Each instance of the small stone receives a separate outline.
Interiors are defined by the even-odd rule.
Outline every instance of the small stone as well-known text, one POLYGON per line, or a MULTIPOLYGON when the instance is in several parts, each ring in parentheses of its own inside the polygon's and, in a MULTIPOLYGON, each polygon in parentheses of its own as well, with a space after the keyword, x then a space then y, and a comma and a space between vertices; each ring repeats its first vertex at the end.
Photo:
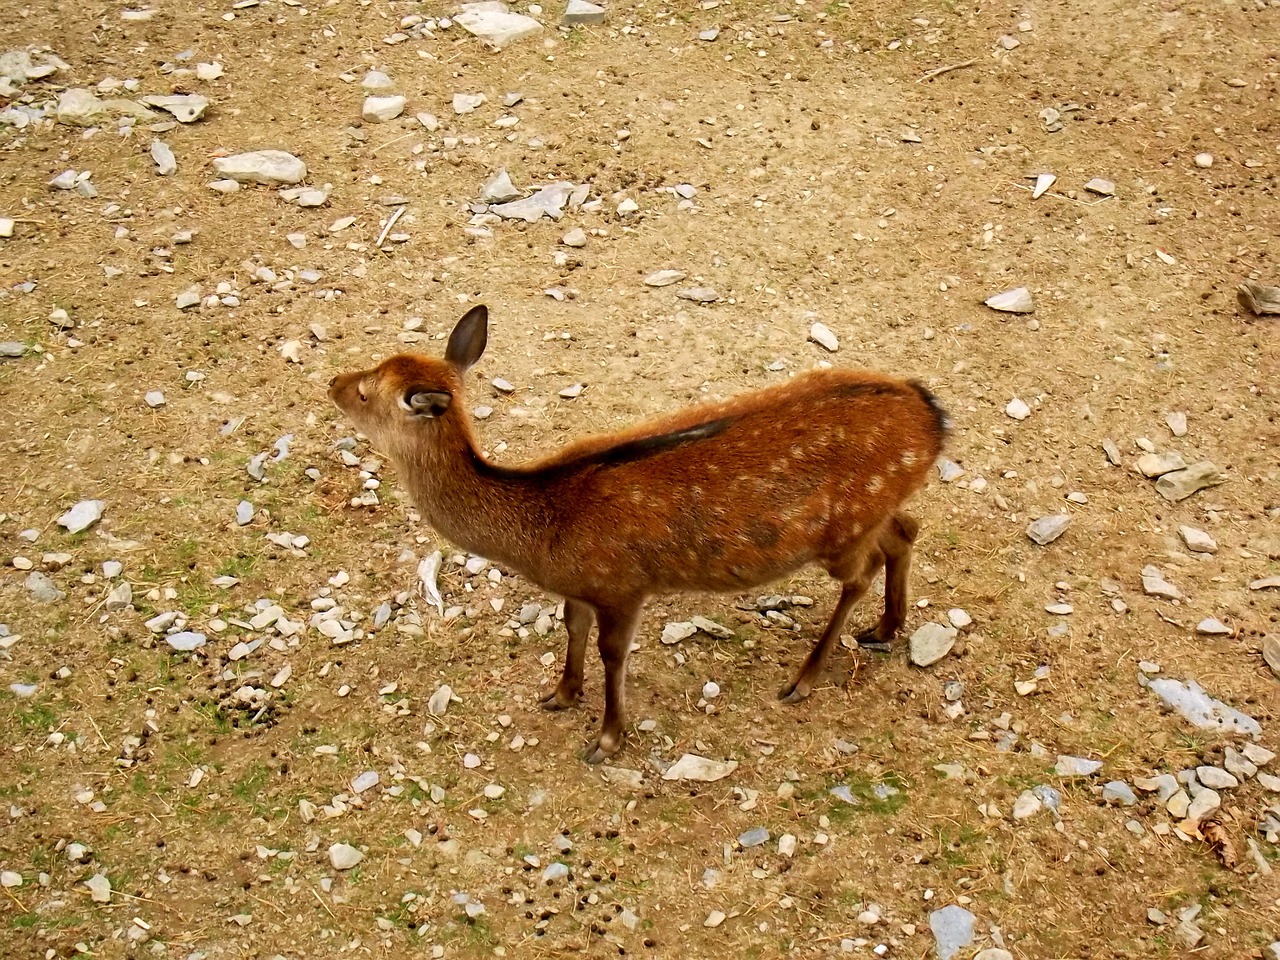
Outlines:
POLYGON ((569 867, 565 864, 556 860, 547 866, 542 875, 542 879, 544 883, 551 883, 557 880, 568 878, 570 872, 569 867))
POLYGON ((698 628, 691 622, 673 622, 665 625, 660 638, 662 643, 668 645, 678 643, 694 635, 698 628))
POLYGON ((965 471, 959 464, 945 457, 940 457, 936 463, 939 474, 940 481, 944 483, 951 483, 963 476, 965 471))
POLYGON ((769 831, 763 827, 754 827, 740 834, 738 838, 738 842, 743 849, 762 845, 770 839, 769 831))
POLYGON ((1034 302, 1032 296, 1026 287, 1019 287, 991 296, 985 301, 985 305, 996 311, 1021 314, 1028 314, 1034 312, 1034 302))
POLYGON ((160 140, 154 140, 150 148, 150 154, 157 167, 157 173, 161 176, 170 176, 178 170, 175 156, 171 148, 160 140))
POLYGON ((202 297, 198 289, 189 289, 178 294, 175 300, 175 306, 180 310, 185 310, 197 306, 202 302, 202 297))
POLYGON ((616 210, 617 214, 625 216, 636 212, 640 209, 638 204, 633 198, 626 197, 617 205, 616 210))
POLYGON ((362 108, 362 119, 369 122, 387 122, 400 116, 404 111, 407 102, 406 97, 399 95, 391 96, 370 96, 365 99, 362 108))
POLYGON ((933 911, 929 918, 930 927, 935 939, 935 949, 938 960, 949 960, 973 942, 975 917, 971 912, 957 905, 950 905, 940 910, 933 911))
POLYGON ((221 78, 224 74, 224 68, 220 62, 215 61, 207 63, 205 62, 197 63, 196 68, 196 75, 199 80, 207 82, 213 81, 221 78))
POLYGON ((1171 432, 1174 437, 1183 437, 1188 433, 1187 416, 1185 412, 1177 412, 1171 412, 1166 415, 1166 423, 1171 432))
POLYGON ((1068 755, 1058 755, 1055 772, 1059 776, 1064 778, 1085 777, 1091 776, 1102 768, 1102 762, 1068 755))
POLYGON ((1041 800, 1031 791, 1023 791, 1016 800, 1013 808, 1012 815, 1015 820, 1027 819, 1040 811, 1043 805, 1041 800))
POLYGON ((361 88, 372 91, 383 91, 392 89, 394 85, 392 80, 386 73, 374 70, 369 70, 361 81, 361 88))
POLYGON ((1132 789, 1128 784, 1122 781, 1110 781, 1103 786, 1102 794, 1103 800, 1109 803, 1117 803, 1127 806, 1131 806, 1137 804, 1137 798, 1132 789))
POLYGON ((1084 184, 1084 189, 1092 193, 1103 196, 1114 196, 1115 192, 1115 185, 1112 181, 1102 178, 1092 178, 1084 184))
POLYGON ((147 105, 156 107, 171 114, 181 123, 185 124, 194 122, 202 117, 208 106, 209 102, 207 98, 198 94, 184 94, 182 95, 161 95, 144 97, 141 102, 147 105))
POLYGON ((689 624, 697 630, 719 639, 729 640, 735 636, 733 630, 707 618, 695 615, 690 619, 689 624))
POLYGON ((919 667, 927 667, 937 662, 947 655, 954 645, 958 633, 956 628, 934 623, 926 623, 916 630, 910 638, 910 661, 919 667))
POLYGON ((1157 481, 1156 488, 1157 492, 1170 502, 1178 502, 1201 490, 1223 483, 1226 479, 1215 465, 1208 461, 1202 461, 1184 469, 1165 474, 1157 481))
POLYGON ((1276 754, 1272 751, 1258 744, 1250 742, 1246 742, 1241 746, 1241 751, 1248 760, 1260 767, 1266 766, 1272 762, 1275 758, 1276 754))
POLYGON ((710 29, 703 30, 698 33, 699 39, 705 42, 714 42, 718 37, 720 32, 718 28, 712 28, 710 29))
POLYGON ((484 41, 498 51, 510 44, 537 34, 542 30, 542 25, 531 17, 510 11, 504 3, 494 2, 479 2, 462 4, 462 11, 452 19, 468 32, 484 41))
POLYGON ((435 716, 443 716, 446 712, 453 696, 453 692, 450 686, 446 684, 439 687, 428 700, 428 711, 435 716))
POLYGON ((452 104, 455 114, 461 115, 472 112, 487 101, 487 96, 482 93, 469 94, 465 93, 455 93, 452 99, 452 104))
POLYGON ((335 843, 329 847, 328 853, 331 864, 336 870, 347 870, 353 868, 364 859, 364 854, 353 846, 345 843, 335 843))
POLYGON ((587 236, 585 232, 582 228, 575 228, 564 235, 561 242, 566 246, 576 248, 586 247, 587 242, 587 236))
POLYGON ((951 625, 958 630, 962 630, 970 626, 973 621, 971 616, 964 610, 960 608, 952 608, 947 611, 947 616, 951 625))
POLYGON ((109 612, 117 612, 126 610, 132 605, 132 585, 127 581, 122 581, 110 590, 104 602, 105 609, 109 612))
POLYGON ((1203 786, 1216 790, 1234 788, 1239 786, 1239 781, 1234 775, 1218 767, 1210 765, 1203 765, 1196 768, 1196 777, 1203 786))
POLYGON ((1194 162, 1197 167, 1204 168, 1208 168, 1212 166, 1214 161, 1212 154, 1206 152, 1202 152, 1195 155, 1194 162))
POLYGON ((7 889, 17 888, 21 886, 23 881, 22 875, 17 872, 9 870, 0 871, 0 887, 7 889))
POLYGON ((830 352, 835 352, 839 350, 839 341, 835 334, 824 324, 820 322, 816 322, 811 325, 808 338, 830 352))
POLYGON ((191 652, 204 646, 207 640, 204 634, 192 631, 183 631, 165 636, 165 641, 175 650, 182 652, 191 652))
MULTIPOLYGON (((1235 750, 1231 745, 1226 745, 1224 753, 1224 768, 1231 774, 1240 779, 1246 779, 1255 775, 1259 768, 1245 756, 1235 750)), ((1213 785, 1205 783, 1209 786, 1213 785)))
POLYGON ((237 505, 235 518, 238 525, 243 526, 247 525, 252 522, 256 511, 253 504, 246 500, 240 500, 237 505))
POLYGON ((1046 545, 1058 539, 1066 530, 1070 524, 1072 519, 1069 514, 1063 513, 1041 517, 1031 523, 1026 530, 1026 534, 1031 540, 1039 545, 1046 545))
POLYGON ((1280 679, 1280 640, 1273 636, 1266 636, 1263 640, 1261 650, 1264 661, 1275 676, 1280 679))
POLYGON ((726 914, 719 910, 712 910, 704 921, 704 927, 713 928, 719 927, 723 923, 726 918, 726 914))
POLYGON ((1160 570, 1152 564, 1142 568, 1141 575, 1144 593, 1149 596, 1172 600, 1181 600, 1183 595, 1177 588, 1165 580, 1160 570))
POLYGON ((0 217, 0 238, 12 238, 16 226, 16 222, 12 218, 0 217))
POLYGON ((1227 636, 1233 633, 1232 629, 1217 619, 1212 617, 1201 620, 1196 627, 1196 632, 1201 635, 1212 636, 1216 635, 1227 636))
POLYGON ((559 391, 558 395, 565 399, 574 399, 581 395, 584 389, 584 385, 580 383, 576 383, 559 391))
POLYGON ((694 754, 685 753, 663 773, 662 779, 669 781, 678 780, 690 780, 702 782, 712 782, 717 781, 731 774, 738 766, 738 762, 732 760, 725 762, 714 760, 694 754))
POLYGON ((0 358, 16 359, 25 356, 27 349, 25 344, 15 341, 0 342, 0 358))
POLYGON ((144 403, 150 408, 155 409, 165 406, 166 402, 165 395, 160 391, 148 391, 144 396, 144 403))
POLYGON ((291 154, 278 150, 265 150, 238 154, 213 160, 214 168, 220 176, 241 183, 260 183, 270 185, 290 185, 299 183, 306 177, 307 171, 305 163, 291 154))
POLYGON ((526 198, 492 206, 490 211, 504 219, 521 220, 530 223, 536 222, 545 216, 558 221, 563 217, 565 205, 574 191, 574 185, 566 182, 557 182, 545 186, 526 198))
POLYGON ((1144 454, 1137 462, 1137 469, 1145 476, 1153 479, 1175 471, 1184 469, 1186 465, 1181 456, 1175 452, 1167 452, 1162 454, 1152 453, 1144 454))
POLYGON ((1006 415, 1013 419, 1020 421, 1027 419, 1031 413, 1031 409, 1024 401, 1015 396, 1006 406, 1005 411, 1006 415))
POLYGON ((1207 532, 1184 525, 1179 527, 1178 532, 1188 549, 1193 552, 1212 554, 1218 551, 1219 545, 1207 532))
POLYGON ((644 283, 648 286, 655 287, 661 287, 671 285, 685 278, 685 274, 681 271, 669 269, 664 269, 650 274, 644 279, 644 283))
POLYGON ((1104 438, 1101 445, 1108 460, 1113 466, 1120 466, 1122 462, 1121 452, 1115 442, 1109 438, 1104 438))
POLYGON ((716 698, 720 695, 721 689, 719 685, 714 681, 707 681, 702 688, 702 695, 704 699, 709 700, 716 698))
POLYGON ((1210 813, 1221 805, 1221 797, 1215 790, 1207 788, 1201 790, 1191 801, 1186 815, 1189 819, 1201 820, 1210 813))
POLYGON ((361 794, 375 786, 380 782, 380 775, 375 771, 370 770, 361 773, 353 779, 350 785, 352 791, 358 795, 361 794))
POLYGON ((797 838, 793 835, 788 833, 781 836, 778 841, 778 854, 788 858, 793 857, 797 847, 797 838))
POLYGON ((85 886, 90 890, 92 900, 97 903, 109 903, 112 895, 112 886, 108 878, 100 873, 96 873, 85 881, 85 886))
POLYGON ((82 501, 76 504, 58 518, 57 523, 66 529, 69 534, 75 534, 87 529, 102 518, 105 508, 105 501, 95 499, 82 501))
POLYGON ((688 288, 677 291, 678 298, 698 303, 712 303, 719 299, 719 295, 714 289, 707 287, 697 287, 693 288, 688 288))
POLYGON ((607 16, 607 12, 605 8, 584 0, 568 0, 563 19, 564 26, 594 25, 604 22, 607 16))

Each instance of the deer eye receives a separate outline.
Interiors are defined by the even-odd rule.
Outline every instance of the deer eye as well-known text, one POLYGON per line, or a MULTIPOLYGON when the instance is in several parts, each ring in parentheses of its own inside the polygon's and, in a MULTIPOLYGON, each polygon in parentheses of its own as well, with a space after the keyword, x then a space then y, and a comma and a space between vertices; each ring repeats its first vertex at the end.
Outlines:
POLYGON ((361 402, 367 402, 368 397, 365 391, 364 383, 357 383, 357 393, 361 402))

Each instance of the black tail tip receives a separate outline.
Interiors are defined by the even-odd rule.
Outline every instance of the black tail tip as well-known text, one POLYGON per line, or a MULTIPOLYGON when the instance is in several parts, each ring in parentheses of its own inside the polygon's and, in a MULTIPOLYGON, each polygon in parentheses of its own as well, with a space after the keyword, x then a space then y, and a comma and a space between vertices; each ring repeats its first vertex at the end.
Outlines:
POLYGON ((952 429, 952 421, 949 415, 934 395, 925 385, 913 379, 910 384, 919 394, 932 413, 940 436, 945 437, 949 435, 952 429))

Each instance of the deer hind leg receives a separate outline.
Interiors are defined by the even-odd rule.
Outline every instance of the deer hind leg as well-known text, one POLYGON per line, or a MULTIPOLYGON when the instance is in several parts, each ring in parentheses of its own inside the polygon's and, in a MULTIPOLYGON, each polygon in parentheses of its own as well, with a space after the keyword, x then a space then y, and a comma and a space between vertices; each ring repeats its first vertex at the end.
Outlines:
POLYGON ((793 680, 779 691, 778 698, 784 703, 795 704, 809 696, 816 681, 821 674, 827 659, 845 625, 854 606, 866 592, 886 558, 874 540, 869 548, 865 537, 843 556, 828 566, 829 572, 842 582, 843 586, 839 599, 822 635, 809 654, 793 680))
POLYGON ((626 715, 625 691, 626 662, 633 640, 641 610, 641 604, 617 609, 597 609, 596 616, 599 627, 598 645, 605 671, 605 710, 599 737, 586 749, 585 758, 588 763, 598 763, 619 751, 624 743, 626 715))
POLYGON ((858 640, 866 642, 888 643, 892 641, 905 622, 908 606, 908 586, 914 543, 919 531, 919 523, 907 513, 898 510, 884 527, 879 537, 877 546, 884 559, 885 573, 885 606, 883 615, 876 626, 860 633, 858 640))
POLYGON ((564 666, 561 678, 555 690, 540 702, 543 709, 558 710, 575 706, 581 701, 583 692, 585 647, 595 616, 591 607, 581 601, 565 599, 565 620, 568 637, 564 666))

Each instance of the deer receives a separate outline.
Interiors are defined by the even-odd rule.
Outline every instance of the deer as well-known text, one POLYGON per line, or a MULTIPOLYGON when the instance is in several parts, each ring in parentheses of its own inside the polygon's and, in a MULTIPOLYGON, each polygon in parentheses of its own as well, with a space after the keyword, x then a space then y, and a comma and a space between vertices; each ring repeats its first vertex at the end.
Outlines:
POLYGON ((925 385, 864 370, 833 368, 805 371, 778 385, 656 417, 624 431, 588 436, 532 462, 509 467, 492 461, 478 449, 464 399, 464 376, 484 353, 488 338, 488 307, 477 304, 452 328, 442 360, 416 352, 393 355, 372 368, 336 375, 327 394, 343 416, 391 462, 423 519, 452 544, 503 566, 563 601, 568 644, 559 682, 540 704, 551 711, 574 707, 583 700, 585 647, 594 624, 604 672, 604 716, 583 758, 593 765, 619 752, 625 741, 627 663, 644 605, 650 597, 688 593, 742 593, 817 564, 838 582, 841 591, 825 628, 779 699, 790 705, 808 698, 859 599, 884 570, 884 610, 877 623, 857 636, 864 643, 889 644, 907 619, 909 569, 920 523, 901 508, 925 483, 951 429, 947 414, 925 385))

